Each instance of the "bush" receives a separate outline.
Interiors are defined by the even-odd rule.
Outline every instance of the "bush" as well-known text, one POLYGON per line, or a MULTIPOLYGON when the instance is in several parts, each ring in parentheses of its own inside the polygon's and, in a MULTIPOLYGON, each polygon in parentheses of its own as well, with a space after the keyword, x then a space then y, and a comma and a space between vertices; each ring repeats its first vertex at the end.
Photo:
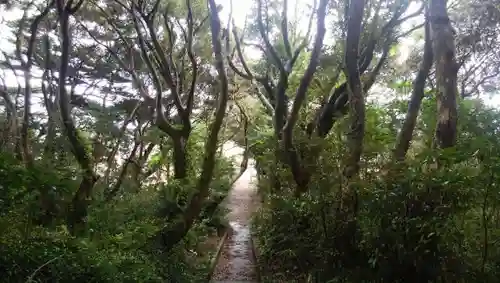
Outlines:
MULTIPOLYGON (((354 212, 348 207, 351 200, 340 196, 340 186, 334 175, 311 183, 308 193, 297 199, 285 194, 271 194, 255 218, 255 231, 261 254, 260 259, 267 282, 284 282, 295 279, 301 282, 365 282, 493 282, 500 270, 498 264, 499 250, 490 243, 486 263, 482 251, 485 245, 484 231, 488 231, 487 242, 500 232, 500 227, 490 220, 486 224, 482 222, 481 215, 484 211, 483 203, 485 186, 496 185, 485 179, 487 172, 471 175, 468 167, 457 165, 449 169, 423 170, 421 164, 409 164, 405 169, 391 169, 391 173, 370 182, 355 184, 358 194, 356 202, 360 207, 354 212)), ((489 214, 498 207, 491 198, 490 207, 486 209, 489 214)))
MULTIPOLYGON (((161 199, 156 188, 144 188, 138 193, 127 193, 115 201, 107 202, 96 200, 90 207, 87 219, 87 232, 77 237, 71 236, 65 224, 65 210, 79 181, 72 178, 72 168, 62 171, 37 163, 29 169, 8 154, 0 154, 0 237, 0 282, 175 282, 204 282, 209 268, 207 251, 203 251, 204 256, 191 256, 188 251, 196 251, 199 242, 216 231, 206 223, 223 223, 221 212, 213 211, 205 215, 189 232, 185 239, 167 254, 160 253, 155 244, 155 236, 169 219, 160 213, 161 208, 172 208, 174 200, 177 208, 182 208, 182 204, 190 194, 189 187, 181 187, 172 182, 162 192, 171 191, 161 199), (40 196, 41 189, 46 188, 50 194, 55 213, 50 218, 50 222, 39 222, 40 212, 43 208, 40 196)), ((227 195, 229 178, 219 171, 220 177, 214 188, 219 198, 227 195)))

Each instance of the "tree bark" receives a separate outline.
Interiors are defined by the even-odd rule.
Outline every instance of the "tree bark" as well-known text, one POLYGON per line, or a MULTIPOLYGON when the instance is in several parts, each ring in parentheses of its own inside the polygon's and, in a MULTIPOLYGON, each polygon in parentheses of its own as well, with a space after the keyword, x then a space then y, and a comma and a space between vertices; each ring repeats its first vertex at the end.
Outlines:
POLYGON ((437 87, 436 91, 437 107, 437 122, 435 134, 435 138, 437 146, 443 149, 455 146, 457 134, 457 81, 458 65, 455 58, 456 52, 454 38, 454 31, 447 13, 446 0, 430 0, 430 23, 433 42, 433 52, 435 57, 436 67, 436 79, 437 87))
POLYGON ((361 27, 364 9, 364 0, 352 0, 349 4, 349 8, 347 24, 347 33, 345 57, 346 71, 346 75, 348 86, 349 95, 350 119, 351 119, 350 130, 348 134, 348 151, 344 173, 345 177, 349 179, 355 176, 359 171, 359 162, 362 154, 364 134, 365 124, 365 105, 362 85, 358 65, 359 44, 361 31, 361 27))
POLYGON ((187 139, 182 136, 174 136, 170 138, 172 138, 173 144, 173 150, 174 172, 174 179, 181 180, 187 178, 188 164, 188 159, 186 147, 187 147, 187 139))

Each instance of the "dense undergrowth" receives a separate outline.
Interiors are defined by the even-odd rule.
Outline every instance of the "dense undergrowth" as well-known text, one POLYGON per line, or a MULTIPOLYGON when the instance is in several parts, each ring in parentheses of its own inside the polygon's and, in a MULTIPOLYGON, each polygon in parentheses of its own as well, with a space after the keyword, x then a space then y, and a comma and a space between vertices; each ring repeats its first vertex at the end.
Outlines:
MULTIPOLYGON (((293 197, 293 191, 285 186, 291 182, 286 173, 279 175, 282 186, 280 191, 274 190, 269 175, 261 175, 259 185, 264 201, 255 218, 255 235, 259 244, 260 262, 266 282, 492 282, 497 282, 500 274, 500 252, 496 240, 500 234, 500 199, 498 193, 500 187, 498 139, 494 129, 497 124, 498 110, 479 108, 466 100, 461 106, 461 137, 456 149, 440 152, 429 150, 416 151, 404 164, 389 166, 385 160, 364 158, 361 177, 349 187, 357 193, 355 198, 346 197, 345 189, 342 185, 341 156, 342 147, 333 139, 323 146, 328 155, 323 155, 314 166, 319 169, 315 173, 306 193, 299 197, 293 197), (436 167, 437 157, 441 165, 436 167)), ((263 154, 258 161, 260 168, 268 172, 273 167, 272 156, 263 154)), ((367 133, 374 133, 370 137, 381 136, 385 130, 381 124, 373 121, 367 133)), ((373 138, 366 148, 376 147, 389 141, 376 142, 373 138)))
MULTIPOLYGON (((46 164, 36 163, 28 169, 8 153, 0 153, 0 160, 0 268, 1 282, 204 282, 209 271, 209 261, 214 250, 200 250, 202 242, 217 235, 217 228, 224 225, 223 212, 208 200, 201 218, 189 232, 182 242, 167 254, 159 252, 155 236, 163 225, 167 225, 169 220, 159 216, 183 206, 181 201, 190 192, 181 189, 174 183, 145 186, 139 193, 128 193, 117 199, 109 202, 97 200, 92 204, 87 220, 87 233, 73 237, 66 226, 64 216, 68 201, 79 182, 72 179, 72 171, 47 167, 46 164), (52 215, 41 215, 42 205, 40 194, 43 187, 49 191, 52 215)), ((229 181, 224 174, 230 164, 227 160, 222 159, 216 172, 217 180, 213 183, 214 195, 218 195, 217 203, 227 194, 229 181)))

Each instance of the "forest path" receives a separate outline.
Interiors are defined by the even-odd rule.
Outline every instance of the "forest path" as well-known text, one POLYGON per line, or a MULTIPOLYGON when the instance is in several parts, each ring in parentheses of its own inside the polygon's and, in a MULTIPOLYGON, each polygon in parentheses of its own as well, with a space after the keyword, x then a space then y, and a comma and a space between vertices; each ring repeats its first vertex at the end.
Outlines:
POLYGON ((254 167, 250 165, 254 162, 249 162, 248 170, 237 180, 230 192, 225 206, 229 211, 227 216, 230 226, 227 238, 223 245, 221 253, 212 276, 212 282, 258 282, 258 277, 255 256, 252 243, 250 227, 251 217, 257 206, 257 194, 256 187, 252 181, 256 175, 254 167))

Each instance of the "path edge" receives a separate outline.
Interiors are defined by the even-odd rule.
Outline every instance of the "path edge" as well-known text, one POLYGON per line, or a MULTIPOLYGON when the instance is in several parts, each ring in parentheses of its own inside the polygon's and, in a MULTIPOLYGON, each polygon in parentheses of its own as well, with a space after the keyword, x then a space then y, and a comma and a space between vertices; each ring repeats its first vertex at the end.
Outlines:
POLYGON ((225 242, 228 236, 231 229, 231 227, 227 227, 223 235, 218 244, 215 256, 211 259, 210 265, 209 272, 207 276, 207 282, 210 282, 217 266, 218 260, 219 259, 223 249, 224 245, 225 242))
POLYGON ((252 254, 254 261, 255 265, 255 269, 257 277, 258 282, 262 282, 262 276, 261 278, 262 271, 260 265, 260 253, 258 249, 258 245, 254 244, 256 243, 255 235, 253 229, 253 225, 252 223, 250 227, 251 229, 250 238, 250 242, 252 250, 252 254))

